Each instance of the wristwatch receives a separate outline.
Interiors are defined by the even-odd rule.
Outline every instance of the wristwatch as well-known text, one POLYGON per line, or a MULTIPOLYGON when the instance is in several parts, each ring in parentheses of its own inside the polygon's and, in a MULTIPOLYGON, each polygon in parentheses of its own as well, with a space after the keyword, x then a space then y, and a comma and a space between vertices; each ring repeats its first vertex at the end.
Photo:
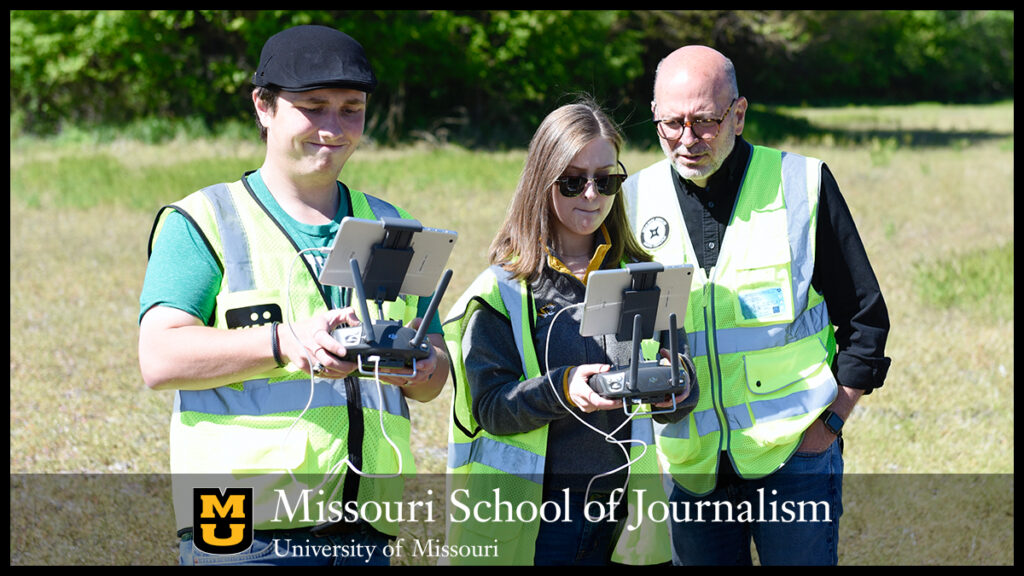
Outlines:
POLYGON ((822 420, 826 428, 836 436, 842 435, 840 434, 845 422, 838 414, 830 410, 826 410, 820 415, 819 419, 822 420))

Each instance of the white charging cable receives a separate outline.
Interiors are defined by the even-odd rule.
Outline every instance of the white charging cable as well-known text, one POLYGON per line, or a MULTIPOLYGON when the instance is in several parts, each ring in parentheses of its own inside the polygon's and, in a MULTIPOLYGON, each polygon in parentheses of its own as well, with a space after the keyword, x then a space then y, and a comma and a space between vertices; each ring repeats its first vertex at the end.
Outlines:
MULTIPOLYGON (((340 474, 342 467, 347 466, 354 472, 360 476, 370 478, 392 478, 401 476, 403 468, 403 460, 401 451, 387 433, 384 423, 384 401, 382 383, 379 370, 380 358, 374 356, 374 372, 378 401, 378 414, 381 433, 394 451, 398 462, 398 471, 393 474, 371 474, 361 470, 347 457, 327 470, 323 481, 317 488, 318 492, 335 474, 340 474)), ((308 349, 300 340, 291 320, 293 315, 290 292, 295 263, 304 253, 312 251, 330 252, 330 248, 322 247, 302 249, 293 258, 289 266, 288 279, 286 286, 286 312, 283 320, 293 338, 303 349, 310 366, 314 364, 308 349)), ((293 420, 280 444, 285 444, 291 432, 310 408, 315 394, 316 375, 310 374, 310 395, 304 408, 293 420)), ((293 468, 285 471, 296 481, 293 468)), ((339 483, 330 496, 334 495, 341 483, 339 483)))
POLYGON ((564 403, 551 377, 548 352, 550 347, 550 340, 554 325, 559 316, 564 312, 582 306, 582 303, 564 307, 558 311, 550 323, 545 343, 545 366, 549 368, 546 372, 546 377, 556 398, 565 410, 586 427, 601 435, 606 442, 617 445, 623 452, 626 463, 611 470, 593 476, 588 483, 585 494, 585 500, 589 501, 589 493, 593 484, 597 479, 612 475, 624 469, 627 471, 626 478, 626 484, 615 505, 621 502, 622 497, 627 494, 632 465, 642 459, 649 447, 646 442, 632 438, 625 440, 618 440, 614 437, 624 426, 631 423, 637 412, 629 413, 627 418, 617 427, 613 431, 606 433, 587 422, 578 415, 568 406, 564 403), (625 448, 627 444, 639 444, 643 446, 643 450, 636 459, 630 460, 629 450, 625 448))

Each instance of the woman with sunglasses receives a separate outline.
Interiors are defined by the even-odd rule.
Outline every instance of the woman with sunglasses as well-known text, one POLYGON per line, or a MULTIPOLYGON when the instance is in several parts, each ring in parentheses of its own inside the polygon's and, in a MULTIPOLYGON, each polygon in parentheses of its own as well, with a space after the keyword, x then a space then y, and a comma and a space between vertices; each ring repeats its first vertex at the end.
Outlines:
MULTIPOLYGON (((651 413, 626 412, 621 402, 601 397, 587 383, 594 374, 630 364, 631 342, 619 342, 614 336, 582 337, 579 329, 589 273, 650 260, 629 230, 620 189, 626 173, 618 158, 623 138, 615 125, 590 99, 557 108, 545 118, 532 139, 521 178, 504 221, 490 247, 491 266, 480 275, 453 308, 444 330, 453 361, 454 393, 449 450, 449 545, 479 552, 473 557, 451 558, 452 562, 512 564, 649 564, 667 562, 670 557, 665 524, 626 514, 630 506, 665 499, 657 472, 651 413)), ((659 420, 679 421, 686 411, 654 415, 659 420)))

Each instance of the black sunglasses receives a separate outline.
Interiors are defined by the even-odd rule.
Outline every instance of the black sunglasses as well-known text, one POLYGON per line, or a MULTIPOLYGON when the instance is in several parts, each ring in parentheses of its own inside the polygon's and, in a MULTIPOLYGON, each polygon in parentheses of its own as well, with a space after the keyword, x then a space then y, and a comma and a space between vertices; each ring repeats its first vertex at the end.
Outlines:
POLYGON ((618 164, 623 173, 598 176, 591 178, 584 176, 562 176, 555 181, 559 186, 559 190, 562 196, 567 197, 575 197, 580 195, 584 190, 588 182, 593 182, 598 193, 607 196, 615 196, 621 189, 622 184, 627 177, 626 170, 620 161, 618 164))

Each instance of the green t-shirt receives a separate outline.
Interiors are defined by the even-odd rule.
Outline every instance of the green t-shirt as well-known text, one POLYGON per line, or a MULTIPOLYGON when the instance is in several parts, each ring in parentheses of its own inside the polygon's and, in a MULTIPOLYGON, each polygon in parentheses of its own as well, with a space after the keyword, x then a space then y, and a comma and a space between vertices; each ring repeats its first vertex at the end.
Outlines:
MULTIPOLYGON (((187 312, 210 326, 222 280, 222 274, 217 261, 194 226, 177 211, 171 211, 166 217, 164 225, 152 248, 140 297, 140 320, 149 309, 155 306, 167 306, 187 312)), ((329 248, 344 217, 353 215, 347 187, 338 182, 340 199, 338 211, 331 222, 319 226, 298 222, 284 211, 267 188, 258 170, 247 175, 246 181, 253 192, 300 250, 315 248, 329 248)), ((318 275, 327 257, 327 251, 312 250, 302 253, 318 275)), ((348 304, 348 290, 326 285, 333 307, 341 307, 348 304)), ((428 332, 441 333, 440 321, 436 314, 428 332)), ((429 303, 429 298, 419 298, 419 316, 422 317, 429 303)))

